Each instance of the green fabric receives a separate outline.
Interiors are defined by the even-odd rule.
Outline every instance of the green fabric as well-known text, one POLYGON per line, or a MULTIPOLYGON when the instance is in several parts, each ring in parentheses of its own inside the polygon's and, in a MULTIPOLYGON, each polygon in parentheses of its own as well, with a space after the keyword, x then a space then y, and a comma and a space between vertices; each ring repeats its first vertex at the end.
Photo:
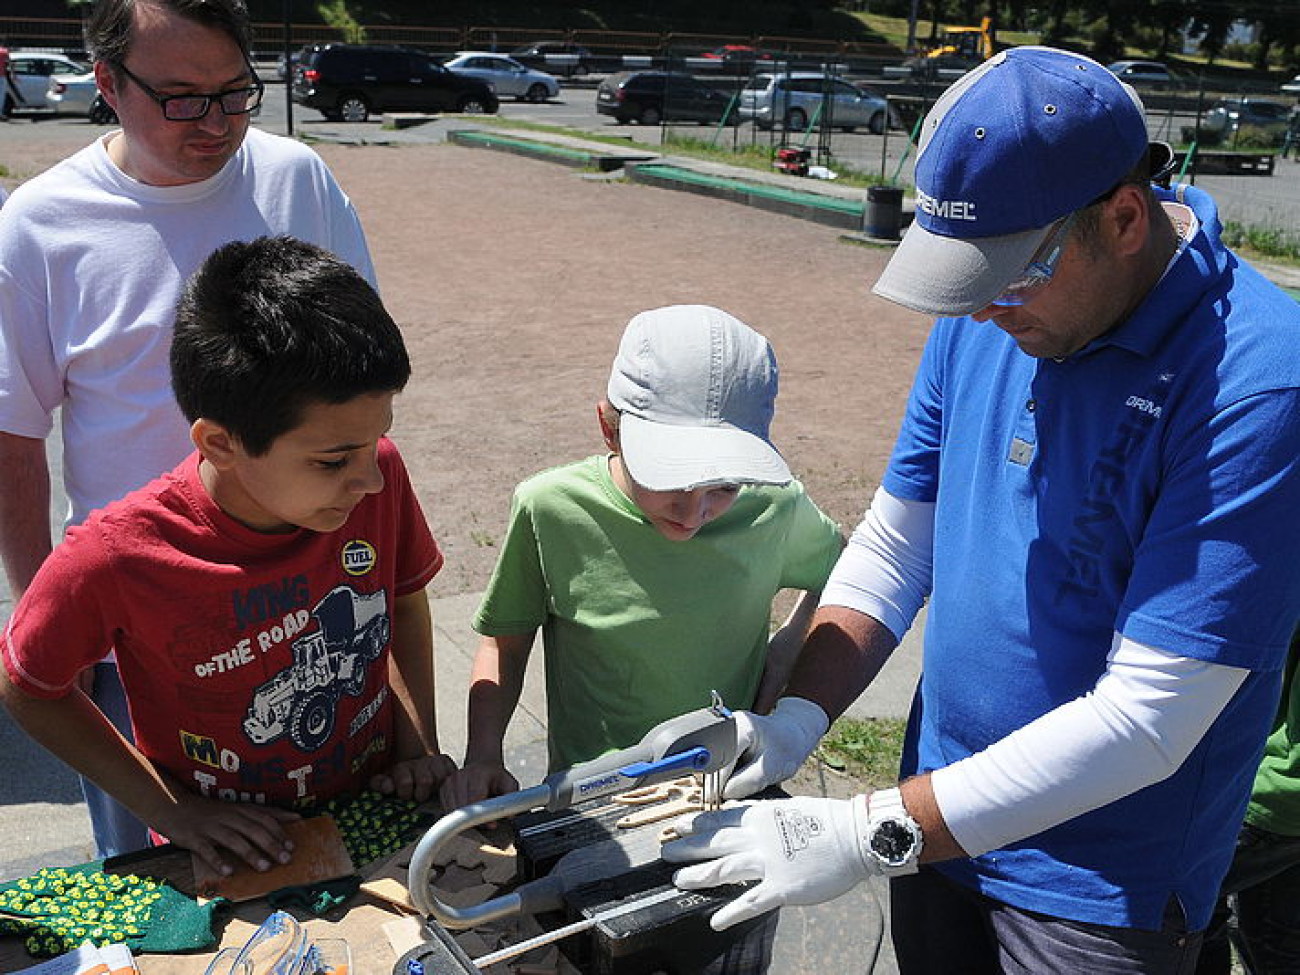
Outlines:
POLYGON ((269 894, 267 900, 270 906, 279 909, 297 908, 318 917, 343 904, 358 892, 362 879, 356 875, 314 884, 286 887, 269 894))
POLYGON ((436 818, 430 813, 421 811, 416 803, 367 790, 355 796, 337 797, 313 807, 310 814, 330 814, 336 821, 354 866, 359 869, 368 864, 396 852, 418 837, 436 818))
POLYGON ((1278 716, 1273 731, 1266 742, 1264 755, 1257 773, 1246 818, 1252 826, 1286 836, 1300 836, 1300 685, 1295 678, 1300 664, 1300 629, 1291 642, 1278 716))
POLYGON ((102 873, 102 859, 69 868, 45 868, 28 877, 0 886, 0 935, 23 935, 28 952, 38 958, 66 953, 87 940, 97 945, 124 943, 136 952, 171 953, 207 948, 217 942, 212 930, 212 916, 223 900, 202 905, 163 882, 132 875, 121 876, 102 873))
POLYGON ((763 670, 773 598, 781 588, 821 590, 841 550, 839 528, 811 503, 800 484, 743 487, 730 510, 686 542, 665 540, 609 478, 607 457, 599 456, 532 476, 516 489, 509 526, 494 574, 473 624, 484 635, 517 635, 543 629, 551 770, 563 768, 634 743, 660 721, 708 705, 710 690, 717 689, 732 708, 750 707, 763 670))

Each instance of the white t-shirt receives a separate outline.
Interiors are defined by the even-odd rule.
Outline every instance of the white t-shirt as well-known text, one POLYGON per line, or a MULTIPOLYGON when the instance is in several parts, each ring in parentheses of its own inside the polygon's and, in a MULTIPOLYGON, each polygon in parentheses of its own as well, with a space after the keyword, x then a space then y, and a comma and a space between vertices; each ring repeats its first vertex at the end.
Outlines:
POLYGON ((374 270, 360 223, 351 204, 315 151, 295 141, 250 128, 240 150, 218 174, 202 182, 170 187, 147 186, 127 176, 109 159, 103 138, 15 189, 0 213, 0 431, 40 439, 50 434, 54 409, 61 407, 64 479, 72 523, 178 464, 192 450, 187 427, 170 390, 169 349, 175 306, 185 280, 215 248, 226 242, 287 233, 331 250, 374 283, 374 270))

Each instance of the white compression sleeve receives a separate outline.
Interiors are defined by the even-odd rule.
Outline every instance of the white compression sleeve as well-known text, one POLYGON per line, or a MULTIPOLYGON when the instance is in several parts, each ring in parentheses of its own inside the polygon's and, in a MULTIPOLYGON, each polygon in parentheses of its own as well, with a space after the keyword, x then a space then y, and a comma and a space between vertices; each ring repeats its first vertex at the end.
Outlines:
POLYGON ((820 605, 842 606, 867 614, 880 621, 901 641, 930 592, 934 522, 934 503, 900 500, 881 487, 877 489, 870 506, 849 540, 822 593, 820 605))
POLYGON ((937 802, 952 835, 968 854, 975 856, 1035 834, 1161 780, 1176 771, 1244 681, 1249 671, 1179 656, 1127 640, 1117 633, 1103 674, 1091 692, 1058 707, 978 753, 932 773, 931 782, 937 802))

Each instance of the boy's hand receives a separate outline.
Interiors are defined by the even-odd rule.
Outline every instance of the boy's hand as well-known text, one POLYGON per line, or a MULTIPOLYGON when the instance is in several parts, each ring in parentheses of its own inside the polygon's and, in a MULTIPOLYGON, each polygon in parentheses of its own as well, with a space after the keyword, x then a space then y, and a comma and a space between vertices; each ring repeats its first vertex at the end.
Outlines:
POLYGON ((439 785, 456 772, 455 762, 446 754, 438 753, 418 758, 397 761, 386 771, 372 776, 369 783, 370 788, 382 794, 422 803, 433 796, 439 785))
POLYGON ((166 815, 150 824, 173 843, 192 852, 224 877, 230 875, 240 859, 258 871, 267 871, 275 865, 291 861, 293 844, 283 830, 283 824, 301 819, 300 815, 292 811, 250 803, 231 803, 185 793, 166 815))
POLYGON ((473 802, 520 790, 519 782, 502 764, 490 762, 467 762, 464 768, 446 780, 440 791, 440 800, 444 810, 448 812, 473 802))

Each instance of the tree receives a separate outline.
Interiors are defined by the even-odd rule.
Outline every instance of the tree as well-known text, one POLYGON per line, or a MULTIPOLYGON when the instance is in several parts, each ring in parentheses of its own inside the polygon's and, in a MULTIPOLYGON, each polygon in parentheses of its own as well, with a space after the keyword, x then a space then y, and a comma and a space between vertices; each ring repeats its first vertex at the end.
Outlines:
POLYGON ((366 31, 351 11, 346 0, 322 0, 317 6, 317 11, 325 23, 339 31, 346 43, 366 43, 366 31))

